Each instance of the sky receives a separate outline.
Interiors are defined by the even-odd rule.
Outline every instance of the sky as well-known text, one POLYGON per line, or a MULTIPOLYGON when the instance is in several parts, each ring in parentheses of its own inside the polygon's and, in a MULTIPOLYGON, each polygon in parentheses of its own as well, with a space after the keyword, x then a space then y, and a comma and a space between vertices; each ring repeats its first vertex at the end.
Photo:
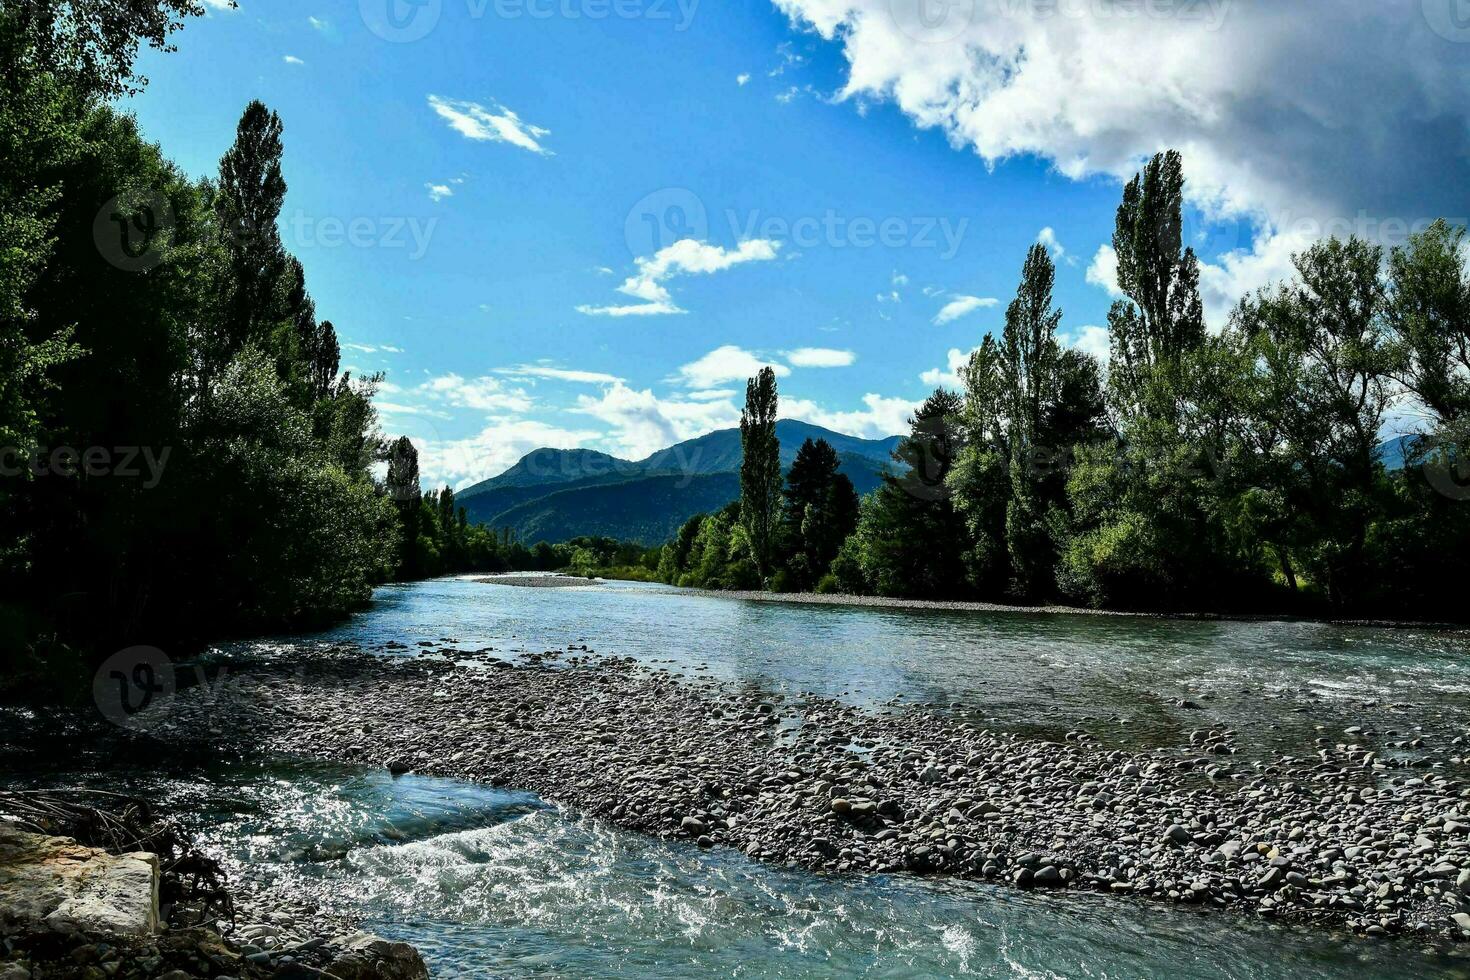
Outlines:
POLYGON ((477 483, 539 446, 594 448, 632 459, 738 420, 745 378, 767 363, 778 372, 783 414, 867 438, 906 432, 908 415, 936 385, 957 386, 956 369, 988 332, 999 332, 1027 248, 1039 240, 1054 254, 1064 342, 1106 357, 1106 312, 1117 291, 1108 243, 1122 184, 1148 155, 1171 146, 1185 154, 1187 238, 1204 260, 1202 286, 1211 327, 1219 330, 1239 296, 1290 274, 1290 255, 1321 236, 1355 234, 1390 245, 1439 215, 1463 221, 1470 207, 1470 15, 1464 0, 1294 0, 238 0, 205 0, 209 12, 176 35, 177 52, 145 54, 138 66, 151 82, 124 106, 188 175, 214 175, 245 104, 258 97, 281 116, 285 130, 283 242, 303 262, 320 317, 335 323, 348 369, 387 376, 378 401, 384 432, 415 440, 426 485, 477 483))

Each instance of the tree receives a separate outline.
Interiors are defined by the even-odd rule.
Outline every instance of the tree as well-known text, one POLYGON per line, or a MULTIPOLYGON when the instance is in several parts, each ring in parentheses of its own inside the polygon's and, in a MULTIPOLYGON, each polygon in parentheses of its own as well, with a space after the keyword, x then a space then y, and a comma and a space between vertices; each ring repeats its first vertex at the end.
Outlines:
POLYGON ((746 401, 740 424, 742 449, 741 480, 741 520, 758 573, 763 579, 771 573, 776 541, 782 484, 779 441, 775 429, 778 407, 777 387, 773 368, 765 367, 747 383, 746 401))
MULTIPOLYGON (((219 226, 225 238, 230 270, 219 356, 226 358, 247 341, 267 342, 289 311, 285 309, 290 267, 276 224, 287 188, 281 171, 282 125, 278 116, 257 99, 247 106, 238 124, 235 142, 222 158, 215 202, 219 226)), ((279 339, 271 347, 279 347, 279 339)))
POLYGON ((1199 264, 1191 248, 1182 248, 1182 210, 1184 179, 1181 157, 1175 150, 1156 155, 1126 187, 1116 217, 1112 246, 1118 262, 1118 287, 1127 297, 1114 303, 1108 317, 1113 351, 1110 377, 1119 410, 1124 416, 1149 415, 1172 417, 1175 407, 1170 386, 1184 357, 1204 344, 1205 330, 1202 304, 1198 292, 1199 264))
POLYGON ((1287 465, 1277 471, 1292 509, 1311 523, 1309 565, 1334 604, 1342 605, 1364 596, 1365 549, 1374 514, 1381 513, 1379 435, 1390 401, 1389 380, 1397 358, 1386 324, 1387 296, 1380 276, 1382 249, 1355 238, 1318 243, 1293 259, 1299 280, 1241 303, 1235 326, 1255 342, 1256 360, 1268 383, 1261 388, 1271 396, 1256 400, 1251 409, 1279 435, 1287 465))
POLYGON ((1006 506, 1005 537, 1014 579, 1013 592, 1024 597, 1051 592, 1053 555, 1046 514, 1054 502, 1046 498, 1038 478, 1043 455, 1057 451, 1043 442, 1042 424, 1059 394, 1061 351, 1055 335, 1062 315, 1053 305, 1054 266, 1045 245, 1034 244, 1027 254, 1016 296, 1007 309, 1002 348, 1003 380, 1007 409, 1010 499, 1006 506))
POLYGON ((418 454, 411 441, 405 435, 392 442, 389 449, 385 489, 388 497, 395 504, 399 517, 399 565, 410 577, 414 572, 412 561, 420 528, 421 493, 418 454))
POLYGON ((843 547, 833 567, 840 581, 847 583, 860 577, 867 589, 888 596, 954 597, 965 592, 964 554, 966 542, 964 523, 953 507, 946 484, 963 443, 961 424, 962 402, 957 394, 938 388, 910 418, 911 430, 893 455, 906 468, 902 476, 885 475, 883 482, 864 505, 858 529, 843 547), (861 572, 854 576, 853 565, 861 572))
POLYGON ((1440 220, 1390 253, 1391 301, 1387 310, 1394 333, 1395 378, 1433 414, 1439 426, 1453 426, 1470 416, 1470 272, 1465 265, 1465 230, 1440 220))

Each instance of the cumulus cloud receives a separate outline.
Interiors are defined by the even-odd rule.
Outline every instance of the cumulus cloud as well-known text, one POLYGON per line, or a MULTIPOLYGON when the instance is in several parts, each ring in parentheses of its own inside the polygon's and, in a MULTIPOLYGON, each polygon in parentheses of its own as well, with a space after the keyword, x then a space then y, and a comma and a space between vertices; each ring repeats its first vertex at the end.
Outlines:
POLYGON ((428 105, 457 132, 471 140, 490 142, 505 142, 541 155, 552 155, 541 142, 551 131, 525 122, 512 110, 492 102, 488 107, 477 102, 447 99, 432 94, 428 96, 428 105))
POLYGON ((721 384, 734 381, 743 382, 757 374, 764 367, 770 366, 778 378, 790 375, 790 369, 784 365, 770 361, 735 345, 724 345, 693 361, 678 368, 676 379, 691 389, 706 390, 718 388, 721 384))
POLYGON ((833 368, 850 366, 857 360, 854 351, 825 348, 814 348, 806 347, 783 352, 786 359, 793 367, 808 368, 833 368))
MULTIPOLYGON (((1148 155, 1171 146, 1184 154, 1189 201, 1210 219, 1247 215, 1266 239, 1304 219, 1323 229, 1338 218, 1361 216, 1369 238, 1390 218, 1465 217, 1464 187, 1470 179, 1466 134, 1470 121, 1470 72, 1464 71, 1465 45, 1453 43, 1428 6, 1412 0, 1352 5, 1326 0, 1125 4, 1068 2, 1058 4, 950 3, 940 15, 914 0, 773 0, 792 21, 841 46, 849 66, 839 98, 857 101, 891 100, 920 127, 942 130, 956 147, 969 147, 990 164, 1026 154, 1042 157, 1073 180, 1101 175, 1125 181, 1148 155)), ((1246 258, 1220 270, 1236 286, 1273 265, 1246 258)))
POLYGON ((1112 246, 1106 244, 1099 247, 1085 274, 1086 281, 1104 290, 1113 298, 1121 298, 1123 293, 1118 284, 1118 257, 1112 246))
POLYGON ((984 298, 967 295, 957 295, 944 305, 934 318, 933 322, 937 325, 945 325, 979 309, 998 306, 998 299, 988 297, 984 298))
POLYGON ((658 398, 650 389, 636 390, 620 382, 605 389, 600 396, 580 395, 572 411, 598 419, 612 430, 606 439, 617 454, 634 459, 642 459, 661 449, 716 429, 727 428, 738 423, 740 412, 731 399, 658 398))
POLYGON ((807 399, 782 397, 780 407, 780 417, 804 421, 850 435, 866 438, 882 438, 892 435, 907 434, 910 428, 909 419, 921 402, 869 393, 862 397, 864 408, 850 411, 829 410, 807 399))
POLYGON ((685 274, 711 274, 748 262, 774 260, 782 243, 763 239, 745 240, 732 250, 691 239, 683 239, 660 250, 654 256, 638 258, 637 271, 618 288, 618 292, 641 301, 635 304, 601 306, 583 305, 576 308, 583 314, 613 317, 681 314, 686 312, 674 301, 666 284, 677 276, 685 274))
POLYGON ((742 73, 736 76, 737 85, 743 87, 750 81, 751 77, 750 73, 742 73))
POLYGON ((430 199, 436 203, 453 196, 454 192, 451 186, 444 184, 427 183, 426 186, 428 190, 430 199))
POLYGON ((1062 342, 1091 355, 1106 365, 1110 356, 1110 335, 1107 328, 1099 325, 1085 325, 1074 331, 1064 331, 1060 337, 1062 342))
POLYGON ((962 387, 961 371, 968 363, 971 352, 952 348, 947 352, 946 367, 927 370, 920 375, 921 381, 926 385, 956 389, 962 387))
POLYGON ((411 428, 408 434, 418 452, 422 484, 426 489, 446 484, 458 490, 502 473, 532 451, 542 448, 572 449, 582 447, 599 438, 603 433, 589 429, 568 429, 537 420, 513 418, 492 419, 478 434, 462 439, 443 439, 430 427, 411 428))

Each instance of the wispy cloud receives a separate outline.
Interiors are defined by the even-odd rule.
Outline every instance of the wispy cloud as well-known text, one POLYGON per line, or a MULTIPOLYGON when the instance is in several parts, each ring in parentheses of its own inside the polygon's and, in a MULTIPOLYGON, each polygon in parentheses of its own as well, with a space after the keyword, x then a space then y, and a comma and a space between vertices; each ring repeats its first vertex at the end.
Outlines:
POLYGON ((287 64, 299 66, 305 65, 305 61, 297 56, 291 55, 285 55, 282 60, 287 64))
POLYGON ((325 33, 329 31, 331 26, 329 21, 324 18, 316 16, 308 16, 307 20, 311 27, 316 30, 325 33))
POLYGON ((804 347, 783 352, 786 359, 793 367, 808 368, 832 368, 849 366, 855 363, 856 355, 853 351, 824 348, 804 347))
POLYGON ((991 297, 977 297, 969 295, 958 295, 949 301, 936 315, 933 321, 937 326, 947 324, 979 309, 995 307, 999 301, 991 297))
POLYGON ((437 203, 454 195, 453 188, 447 184, 436 184, 431 182, 426 185, 431 200, 437 203))
POLYGON ((416 390, 426 397, 441 400, 453 406, 489 412, 525 412, 533 406, 533 401, 524 390, 507 386, 502 380, 493 377, 465 378, 454 372, 433 378, 419 386, 416 390))
POLYGON ((622 382, 623 378, 606 373, 562 368, 545 365, 520 365, 512 367, 497 369, 495 373, 504 376, 538 378, 563 381, 574 383, 599 384, 612 384, 622 382))
POLYGON ((779 242, 761 239, 748 240, 729 250, 690 239, 683 239, 661 250, 651 257, 638 258, 637 271, 619 287, 618 292, 641 301, 635 304, 599 306, 583 305, 576 308, 585 315, 622 317, 628 316, 680 314, 686 312, 675 303, 665 284, 671 279, 682 274, 711 274, 748 262, 773 260, 781 247, 779 242))
POLYGON ((551 134, 549 130, 524 122, 514 111, 493 102, 488 106, 471 101, 446 99, 432 94, 428 96, 428 105, 457 132, 473 141, 505 142, 542 155, 553 155, 540 141, 551 134))

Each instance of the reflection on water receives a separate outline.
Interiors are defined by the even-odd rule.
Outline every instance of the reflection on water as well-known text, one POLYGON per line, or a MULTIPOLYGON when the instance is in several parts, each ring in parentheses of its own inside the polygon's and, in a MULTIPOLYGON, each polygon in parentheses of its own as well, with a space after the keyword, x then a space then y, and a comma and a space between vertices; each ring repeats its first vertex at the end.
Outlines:
POLYGON ((1465 633, 1340 627, 1314 623, 1193 621, 1087 616, 892 610, 740 601, 633 583, 611 583, 580 589, 530 589, 488 585, 463 578, 381 588, 373 608, 334 630, 310 637, 379 646, 392 642, 412 644, 426 639, 468 651, 490 647, 507 656, 587 644, 599 653, 631 656, 649 664, 737 681, 753 687, 836 696, 868 705, 928 703, 987 724, 1056 736, 1081 725, 1106 742, 1138 747, 1180 745, 1195 728, 1239 728, 1236 744, 1246 756, 1310 751, 1312 738, 1352 725, 1450 735, 1470 729, 1470 640, 1465 633))
POLYGON ((570 817, 523 794, 422 777, 400 777, 315 763, 248 763, 165 778, 137 775, 124 782, 173 804, 190 803, 193 829, 212 852, 225 855, 232 875, 314 898, 324 909, 362 913, 373 930, 418 945, 439 977, 901 977, 956 976, 1091 977, 1470 977, 1470 963, 1406 943, 1378 944, 1275 927, 1226 915, 1204 915, 1095 897, 1024 894, 982 885, 897 877, 837 878, 761 866, 734 852, 649 840, 593 820, 570 817))

